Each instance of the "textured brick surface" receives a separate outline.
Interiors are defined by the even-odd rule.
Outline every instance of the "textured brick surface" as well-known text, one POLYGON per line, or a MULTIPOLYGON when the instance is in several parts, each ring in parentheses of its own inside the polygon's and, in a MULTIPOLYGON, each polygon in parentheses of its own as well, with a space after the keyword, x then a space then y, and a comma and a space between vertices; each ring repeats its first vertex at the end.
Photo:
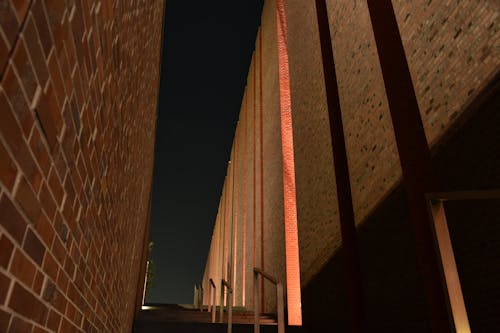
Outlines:
POLYGON ((0 1, 0 294, 0 332, 88 332, 130 332, 133 316, 144 232, 148 214, 153 162, 153 153, 164 1, 68 1, 50 0, 18 1, 0 1))

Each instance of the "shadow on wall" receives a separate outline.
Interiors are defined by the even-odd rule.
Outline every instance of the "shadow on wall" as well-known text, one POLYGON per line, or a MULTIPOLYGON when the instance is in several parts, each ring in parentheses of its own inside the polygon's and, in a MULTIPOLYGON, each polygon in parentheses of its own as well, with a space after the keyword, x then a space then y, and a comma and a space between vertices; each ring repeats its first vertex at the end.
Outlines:
MULTIPOLYGON (((367 328, 375 332, 430 332, 424 295, 417 267, 414 241, 409 220, 404 190, 399 185, 368 218, 358 230, 358 238, 364 284, 367 328)), ((496 264, 500 256, 500 201, 489 200, 447 203, 445 207, 451 236, 472 332, 494 332, 500 325, 500 307, 498 303, 500 272, 500 265, 496 264)), ((462 190, 474 190, 500 187, 500 96, 496 87, 493 94, 477 110, 464 113, 472 115, 432 152, 434 169, 445 191, 462 190)), ((336 332, 349 332, 345 288, 342 252, 341 248, 303 290, 304 323, 309 330, 315 332, 325 332, 334 326, 336 332)))

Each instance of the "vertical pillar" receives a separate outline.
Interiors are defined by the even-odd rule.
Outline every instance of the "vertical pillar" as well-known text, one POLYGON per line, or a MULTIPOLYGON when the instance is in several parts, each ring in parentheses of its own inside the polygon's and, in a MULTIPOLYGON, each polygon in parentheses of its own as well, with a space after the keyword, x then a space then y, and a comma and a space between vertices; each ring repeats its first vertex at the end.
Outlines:
POLYGON ((342 245, 345 256, 346 272, 347 298, 351 332, 363 332, 365 328, 365 320, 363 302, 362 283, 356 235, 356 230, 348 164, 339 95, 336 74, 327 9, 325 0, 316 0, 316 7, 322 57, 326 93, 329 116, 331 137, 337 192, 337 196, 342 239, 342 245))
POLYGON ((284 0, 276 0, 276 12, 278 51, 278 66, 280 105, 280 112, 283 168, 284 204, 285 238, 287 295, 288 317, 288 324, 294 326, 302 325, 301 299, 300 284, 300 272, 297 219, 295 173, 292 117, 289 64, 287 41, 287 27, 284 0))
MULTIPOLYGON (((254 52, 253 63, 253 118, 253 124, 252 129, 253 139, 253 189, 252 193, 253 197, 253 255, 253 268, 257 267, 257 233, 256 214, 257 216, 256 207, 256 199, 257 201, 256 192, 256 186, 257 182, 256 175, 256 156, 257 158, 256 151, 256 103, 256 67, 257 57, 254 52)), ((253 301, 256 302, 256 300, 253 301)))
POLYGON ((238 143, 239 123, 238 121, 236 128, 234 139, 233 154, 233 160, 232 164, 233 170, 233 202, 232 206, 233 212, 233 257, 232 261, 233 269, 231 284, 233 289, 233 305, 236 305, 236 295, 240 290, 240 288, 237 288, 238 276, 237 272, 238 268, 237 254, 238 252, 238 216, 239 218, 238 209, 238 184, 239 184, 237 175, 238 175, 237 171, 239 166, 238 161, 238 143))
MULTIPOLYGON (((224 263, 224 270, 223 279, 228 280, 229 270, 229 241, 230 235, 229 230, 230 226, 227 215, 229 207, 228 206, 228 200, 229 196, 228 193, 230 184, 229 169, 229 164, 226 170, 226 181, 224 185, 224 216, 224 233, 225 241, 224 246, 225 250, 224 263)), ((225 302, 225 297, 224 300, 224 305, 226 305, 225 302)))
MULTIPOLYGON (((262 76, 263 72, 262 65, 263 67, 262 46, 262 26, 259 30, 258 39, 258 48, 259 70, 259 101, 260 109, 259 116, 260 138, 260 142, 259 146, 260 150, 260 190, 261 194, 260 199, 260 218, 261 222, 260 229, 261 240, 260 249, 260 253, 261 261, 260 266, 262 270, 265 270, 264 259, 264 189, 264 174, 263 151, 263 83, 262 76)), ((261 277, 261 283, 262 287, 261 291, 261 308, 264 313, 265 311, 265 290, 264 279, 265 278, 261 277)))
POLYGON ((244 97, 244 121, 243 156, 242 160, 243 170, 243 212, 242 216, 243 220, 243 251, 242 258, 243 262, 242 264, 243 268, 242 277, 242 291, 243 289, 242 305, 245 306, 246 304, 246 277, 247 255, 246 251, 247 243, 247 182, 247 149, 248 137, 247 139, 248 131, 247 119, 248 101, 248 89, 246 89, 244 97))
POLYGON ((388 101, 403 175, 403 185, 405 189, 416 243, 417 254, 428 306, 429 315, 433 332, 445 333, 454 331, 453 325, 449 317, 448 308, 437 256, 435 252, 430 216, 428 212, 425 194, 436 190, 436 184, 432 173, 431 158, 413 85, 404 49, 391 0, 368 0, 368 5, 383 76, 388 101))

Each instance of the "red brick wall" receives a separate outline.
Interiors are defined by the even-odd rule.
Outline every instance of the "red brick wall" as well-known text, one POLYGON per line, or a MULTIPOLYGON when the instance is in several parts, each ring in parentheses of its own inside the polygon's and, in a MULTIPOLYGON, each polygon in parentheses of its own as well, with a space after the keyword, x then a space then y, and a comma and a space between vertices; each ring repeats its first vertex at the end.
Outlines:
POLYGON ((129 332, 131 326, 144 230, 146 225, 152 175, 154 135, 159 77, 159 61, 163 13, 163 1, 65 1, 53 0, 17 1, 1 0, 0 5, 0 327, 1 332, 81 332, 129 332))

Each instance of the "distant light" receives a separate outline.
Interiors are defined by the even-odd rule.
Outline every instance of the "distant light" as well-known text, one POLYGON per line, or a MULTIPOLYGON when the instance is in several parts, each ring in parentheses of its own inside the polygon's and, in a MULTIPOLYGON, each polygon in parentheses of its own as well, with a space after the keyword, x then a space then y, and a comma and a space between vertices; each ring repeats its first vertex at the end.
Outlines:
POLYGON ((143 304, 142 309, 143 310, 152 310, 156 308, 152 306, 144 306, 143 304))

